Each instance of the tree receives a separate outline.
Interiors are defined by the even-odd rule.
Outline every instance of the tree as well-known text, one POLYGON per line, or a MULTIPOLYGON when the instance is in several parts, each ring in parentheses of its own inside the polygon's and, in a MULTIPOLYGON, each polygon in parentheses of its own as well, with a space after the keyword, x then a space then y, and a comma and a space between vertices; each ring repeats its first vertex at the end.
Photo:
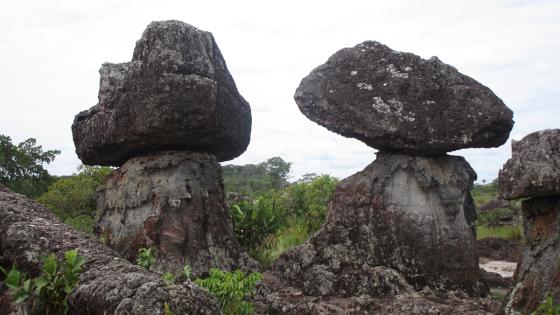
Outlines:
POLYGON ((281 157, 273 157, 258 165, 263 168, 269 177, 273 188, 277 188, 278 189, 287 186, 288 182, 288 178, 290 171, 291 165, 292 163, 284 161, 281 157))
POLYGON ((60 151, 58 150, 50 150, 44 151, 41 145, 37 145, 36 139, 30 138, 16 145, 13 144, 11 138, 4 135, 0 135, 0 182, 12 190, 32 198, 36 197, 40 194, 45 191, 48 185, 53 179, 48 172, 43 166, 43 164, 52 162, 60 151))
POLYGON ((79 216, 86 215, 93 219, 96 212, 96 189, 105 182, 105 179, 113 169, 109 167, 89 166, 82 165, 78 167, 78 173, 71 176, 63 177, 58 179, 48 187, 48 191, 37 198, 37 201, 49 209, 63 220, 74 218, 79 216))

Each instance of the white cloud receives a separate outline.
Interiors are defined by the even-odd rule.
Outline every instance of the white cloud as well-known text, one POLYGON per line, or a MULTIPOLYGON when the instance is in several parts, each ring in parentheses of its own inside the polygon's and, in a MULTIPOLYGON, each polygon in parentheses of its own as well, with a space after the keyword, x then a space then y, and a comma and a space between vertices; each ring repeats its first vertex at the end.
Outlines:
MULTIPOLYGON (((20 141, 33 136, 47 148, 60 148, 64 153, 48 168, 55 174, 73 173, 79 162, 74 152, 70 127, 74 114, 97 103, 98 69, 104 61, 121 62, 130 60, 135 42, 151 20, 178 19, 213 33, 241 92, 252 106, 254 121, 251 145, 246 153, 230 163, 255 163, 278 155, 293 163, 294 179, 308 172, 327 173, 344 178, 374 160, 374 150, 353 139, 345 139, 308 120, 299 112, 292 96, 301 79, 337 50, 367 40, 378 40, 397 50, 413 52, 425 58, 435 55, 494 90, 515 113, 516 124, 511 136, 518 138, 538 129, 560 127, 560 59, 560 3, 553 1, 289 1, 274 2, 253 1, 88 1, 36 1, 4 2, 0 17, 0 132, 20 141)), ((463 154, 479 174, 479 179, 492 179, 510 154, 509 143, 497 149, 462 150, 452 154, 463 154)))

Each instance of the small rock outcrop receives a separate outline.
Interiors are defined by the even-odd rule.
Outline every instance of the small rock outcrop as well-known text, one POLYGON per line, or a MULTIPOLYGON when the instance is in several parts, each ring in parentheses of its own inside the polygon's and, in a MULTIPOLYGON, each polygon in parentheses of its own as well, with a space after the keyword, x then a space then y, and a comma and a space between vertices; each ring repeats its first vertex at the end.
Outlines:
POLYGON ((342 181, 337 187, 330 204, 330 211, 325 225, 303 246, 287 252, 274 263, 274 269, 294 285, 302 287, 305 294, 313 295, 334 295, 353 296, 362 294, 379 295, 378 289, 365 285, 354 285, 347 278, 361 279, 367 283, 373 283, 367 280, 367 271, 380 266, 388 267, 398 272, 417 290, 427 287, 443 290, 460 290, 479 295, 483 289, 480 279, 475 240, 473 236, 474 221, 476 217, 474 205, 469 193, 475 173, 463 158, 451 156, 434 157, 417 157, 400 154, 378 153, 377 159, 362 171, 342 181))
POLYGON ((518 141, 512 140, 512 156, 504 165, 500 172, 498 185, 501 196, 506 199, 532 198, 548 196, 555 196, 560 195, 560 129, 550 129, 532 133, 518 141))
POLYGON ((212 153, 220 162, 232 159, 245 152, 250 140, 251 124, 251 114, 249 105, 239 93, 212 34, 179 21, 151 22, 137 43, 131 62, 118 64, 104 63, 100 71, 99 103, 90 109, 76 115, 72 129, 77 156, 87 165, 99 165, 120 166, 130 158, 142 154, 160 150, 186 150, 212 153))
POLYGON ((499 189, 502 197, 509 199, 522 198, 529 198, 522 201, 522 207, 525 243, 521 260, 514 280, 516 283, 506 298, 503 309, 504 314, 528 314, 535 310, 547 296, 551 296, 556 304, 560 303, 560 162, 560 129, 554 129, 535 132, 518 141, 512 141, 512 158, 506 162, 499 174, 499 189))
POLYGON ((376 149, 410 154, 435 156, 459 149, 481 147, 496 147, 504 144, 513 125, 512 112, 490 89, 458 71, 453 67, 442 62, 436 57, 425 60, 413 54, 395 51, 384 45, 373 41, 366 41, 354 47, 342 49, 329 58, 327 62, 315 69, 303 79, 295 94, 295 99, 302 113, 311 120, 343 136, 355 138, 376 149))
POLYGON ((152 270, 178 272, 187 264, 192 268, 193 276, 204 276, 211 268, 252 270, 260 268, 242 249, 233 232, 231 216, 225 201, 221 167, 217 162, 234 158, 244 152, 250 140, 251 122, 250 107, 238 92, 221 54, 211 34, 179 21, 151 22, 137 43, 131 62, 122 64, 103 64, 99 92, 99 104, 76 116, 72 129, 78 155, 85 164, 115 165, 120 167, 112 172, 105 186, 98 191, 97 199, 98 217, 97 231, 106 238, 109 245, 129 260, 135 260, 140 247, 155 248, 158 258, 152 270))
POLYGON ((241 269, 245 271, 258 269, 257 265, 243 251, 235 238, 230 215, 224 197, 221 168, 213 155, 206 153, 166 151, 141 157, 133 158, 111 174, 105 186, 98 191, 99 233, 106 236, 110 245, 130 260, 135 259, 140 247, 156 247, 159 251, 154 268, 178 273, 187 263, 192 269, 194 278, 208 273, 211 267, 226 270, 241 269))
MULTIPOLYGON (((104 245, 99 241, 64 224, 49 210, 23 196, 12 192, 0 185, 0 265, 7 268, 15 264, 21 270, 35 277, 40 273, 40 257, 54 252, 58 258, 64 257, 64 251, 76 249, 85 259, 84 270, 80 277, 79 283, 70 296, 68 300, 70 314, 164 314, 164 303, 168 304, 175 314, 221 314, 217 301, 205 291, 189 283, 178 285, 168 285, 157 275, 132 264, 104 245)), ((0 310, 8 314, 11 310, 0 303, 0 310)), ((0 302, 9 300, 0 295, 0 302)))

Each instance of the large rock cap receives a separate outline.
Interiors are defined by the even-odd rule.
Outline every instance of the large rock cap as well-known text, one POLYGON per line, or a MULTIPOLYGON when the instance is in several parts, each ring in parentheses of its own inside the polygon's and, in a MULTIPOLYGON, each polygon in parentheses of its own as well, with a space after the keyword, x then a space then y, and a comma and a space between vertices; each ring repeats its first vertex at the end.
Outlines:
POLYGON ((356 138, 377 149, 423 155, 437 155, 462 148, 485 147, 497 147, 505 142, 513 125, 512 111, 488 88, 434 57, 425 60, 413 54, 398 52, 377 42, 367 41, 352 48, 346 48, 337 52, 324 64, 315 69, 303 79, 295 94, 295 99, 300 109, 309 119, 343 136, 356 138))
POLYGON ((119 64, 104 63, 100 70, 101 75, 98 105, 77 115, 72 126, 73 136, 79 158, 86 164, 121 166, 127 159, 143 153, 159 150, 181 150, 202 151, 212 153, 221 161, 232 159, 244 152, 250 141, 251 117, 249 105, 239 93, 218 47, 211 34, 179 21, 151 22, 137 43, 131 62, 119 64))
POLYGON ((560 195, 560 129, 549 129, 529 134, 519 141, 512 141, 512 157, 504 165, 502 169, 499 173, 498 184, 501 196, 507 199, 513 199, 531 197, 539 197, 555 195, 560 195))

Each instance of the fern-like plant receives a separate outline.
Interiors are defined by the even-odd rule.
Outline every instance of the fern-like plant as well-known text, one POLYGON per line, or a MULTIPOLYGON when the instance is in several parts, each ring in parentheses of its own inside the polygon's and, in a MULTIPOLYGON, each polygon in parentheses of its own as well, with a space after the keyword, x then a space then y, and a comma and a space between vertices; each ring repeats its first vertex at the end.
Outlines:
POLYGON ((136 259, 137 265, 138 265, 148 270, 149 270, 156 260, 156 250, 152 248, 140 248, 138 252, 137 261, 136 259))

